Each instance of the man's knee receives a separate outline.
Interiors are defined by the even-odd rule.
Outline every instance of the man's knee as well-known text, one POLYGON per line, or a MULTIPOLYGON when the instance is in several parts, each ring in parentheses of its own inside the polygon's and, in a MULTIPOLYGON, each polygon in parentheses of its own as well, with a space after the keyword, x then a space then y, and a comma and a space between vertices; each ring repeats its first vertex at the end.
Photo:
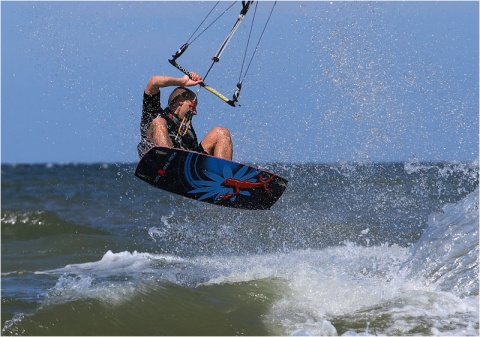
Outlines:
POLYGON ((150 127, 148 131, 148 138, 154 145, 159 146, 170 147, 174 147, 171 141, 168 133, 168 129, 166 120, 160 117, 156 117, 151 123, 150 127))
POLYGON ((167 124, 166 120, 160 117, 156 117, 158 118, 153 119, 151 123, 150 128, 148 132, 149 134, 149 138, 153 139, 154 138, 160 134, 163 133, 167 132, 168 134, 167 124))
POLYGON ((152 120, 151 125, 158 128, 167 128, 167 123, 165 119, 160 117, 157 117, 152 120))
POLYGON ((230 141, 231 143, 231 134, 230 132, 227 128, 218 126, 212 129, 215 135, 217 135, 218 139, 230 141))

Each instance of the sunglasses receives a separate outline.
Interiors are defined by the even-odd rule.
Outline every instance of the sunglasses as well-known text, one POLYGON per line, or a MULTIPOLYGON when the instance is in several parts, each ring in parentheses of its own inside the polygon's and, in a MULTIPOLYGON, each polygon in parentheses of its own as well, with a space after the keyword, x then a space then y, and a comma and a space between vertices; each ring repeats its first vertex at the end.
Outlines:
POLYGON ((196 111, 197 103, 196 101, 190 101, 191 103, 189 105, 189 109, 193 111, 196 111))

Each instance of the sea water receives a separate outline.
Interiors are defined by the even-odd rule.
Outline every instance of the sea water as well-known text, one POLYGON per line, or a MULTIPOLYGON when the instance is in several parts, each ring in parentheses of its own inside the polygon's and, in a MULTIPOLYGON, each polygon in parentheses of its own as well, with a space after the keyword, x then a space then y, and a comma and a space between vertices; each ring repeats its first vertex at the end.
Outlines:
POLYGON ((224 208, 187 199, 153 188, 133 176, 134 164, 2 165, 1 258, 2 266, 2 335, 294 335, 479 335, 478 262, 478 163, 422 163, 413 160, 404 163, 266 164, 260 166, 285 176, 289 181, 288 189, 270 211, 250 211, 224 208))

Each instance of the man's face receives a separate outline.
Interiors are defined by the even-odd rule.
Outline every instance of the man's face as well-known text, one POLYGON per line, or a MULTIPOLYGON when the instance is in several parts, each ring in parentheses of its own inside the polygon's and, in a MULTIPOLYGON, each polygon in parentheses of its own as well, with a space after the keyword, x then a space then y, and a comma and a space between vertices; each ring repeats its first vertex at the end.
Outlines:
POLYGON ((185 116, 188 110, 191 110, 195 116, 197 114, 196 107, 196 102, 191 100, 183 100, 185 101, 181 102, 177 110, 177 114, 180 119, 183 119, 185 116))

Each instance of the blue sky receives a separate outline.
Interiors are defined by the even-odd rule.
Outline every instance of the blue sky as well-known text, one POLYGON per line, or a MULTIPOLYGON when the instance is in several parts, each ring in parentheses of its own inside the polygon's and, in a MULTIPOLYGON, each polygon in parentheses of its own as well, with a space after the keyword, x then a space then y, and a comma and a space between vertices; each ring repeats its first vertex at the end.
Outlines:
MULTIPOLYGON (((295 2, 279 1, 276 6, 270 22, 245 81, 240 98, 241 107, 232 108, 202 89, 199 98, 199 113, 193 121, 200 140, 215 125, 227 126, 232 133, 234 142, 234 160, 253 163, 272 162, 405 161, 411 159, 461 161, 478 159, 479 77, 479 2, 295 2)), ((47 163, 136 162, 142 92, 149 77, 155 74, 182 75, 166 61, 186 41, 213 6, 213 2, 9 2, 1 1, 1 81, 2 163, 47 163)), ((205 74, 215 53, 236 19, 240 3, 190 46, 178 62, 189 69, 205 74)), ((207 79, 207 83, 230 96, 238 79, 245 42, 253 12, 251 10, 236 35, 207 79)), ((273 3, 260 1, 255 26, 258 33, 273 3)), ((223 11, 231 2, 222 3, 216 13, 223 11)), ((170 89, 166 88, 162 100, 164 104, 170 89)))

